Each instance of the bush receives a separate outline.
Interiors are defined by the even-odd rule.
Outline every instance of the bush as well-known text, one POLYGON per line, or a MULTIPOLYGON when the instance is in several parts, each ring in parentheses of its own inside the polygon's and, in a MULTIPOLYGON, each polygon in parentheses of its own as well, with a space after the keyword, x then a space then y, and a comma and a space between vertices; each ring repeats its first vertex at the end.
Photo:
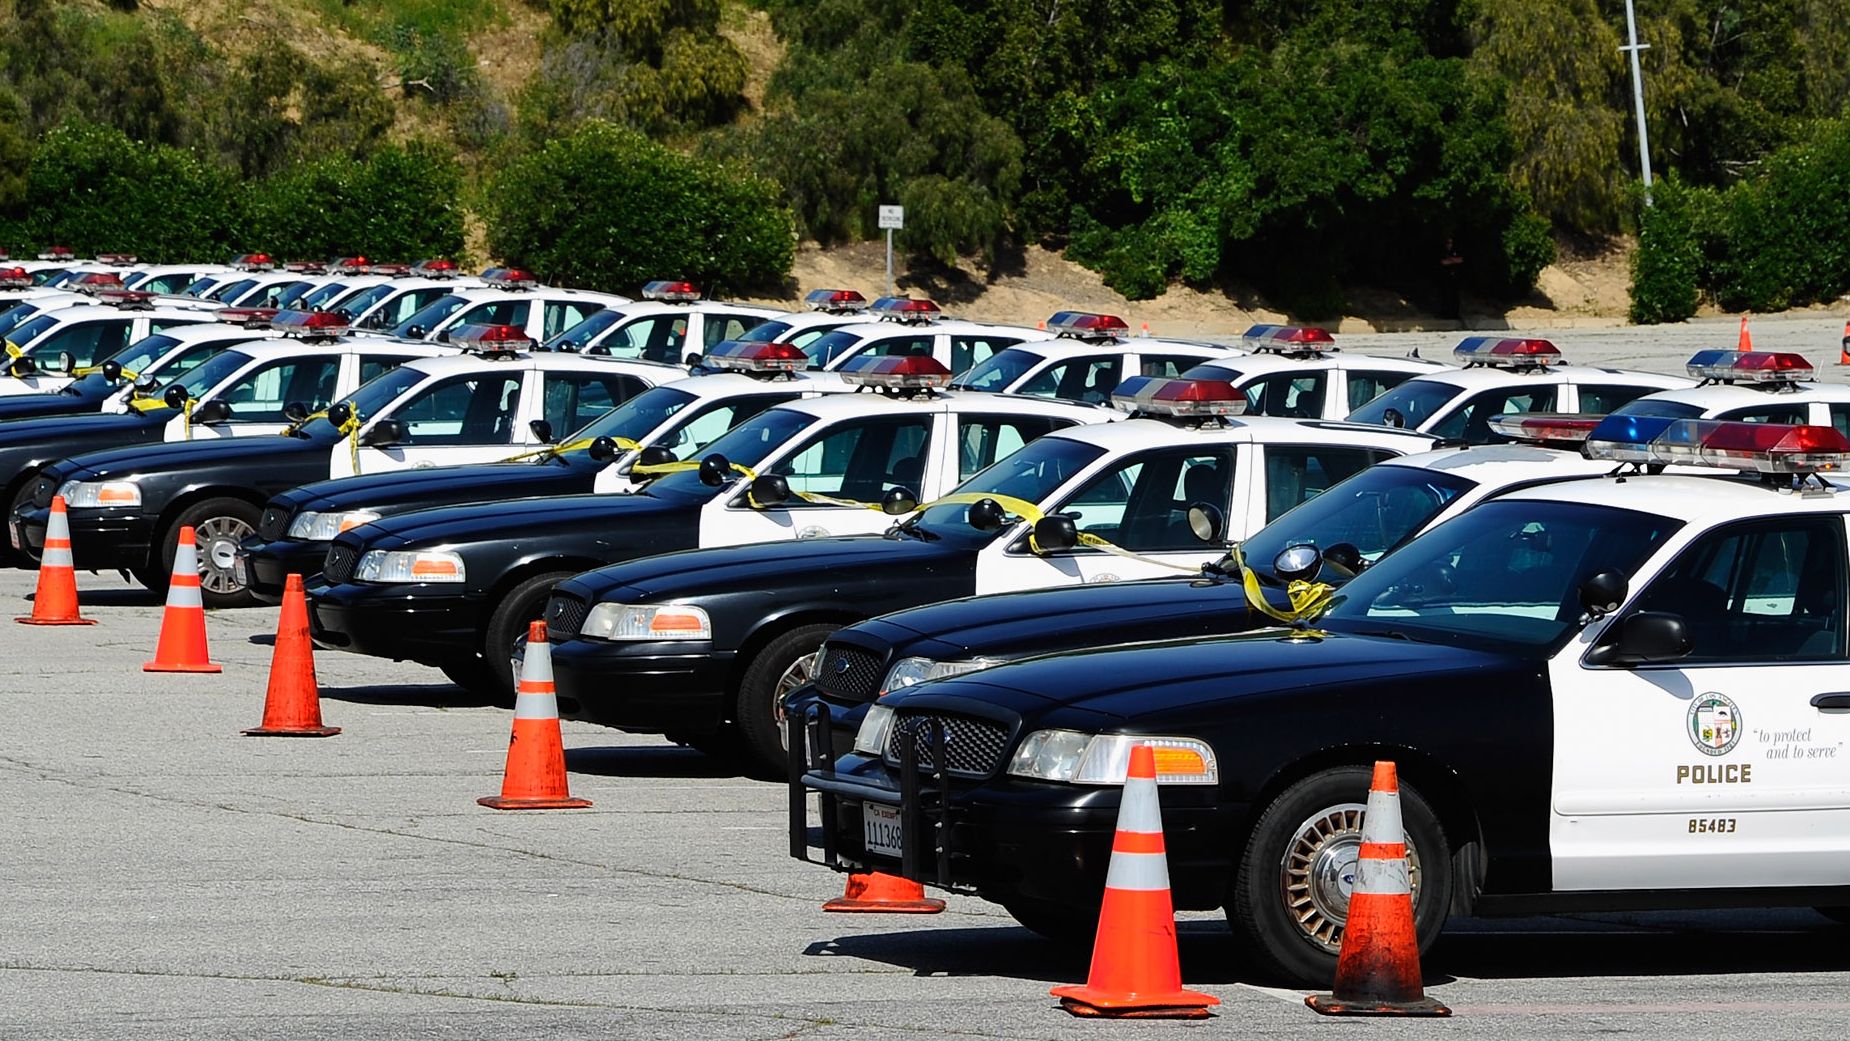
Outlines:
POLYGON ((599 288, 633 288, 652 278, 692 278, 712 292, 773 285, 788 275, 795 251, 792 219, 774 184, 665 149, 634 132, 593 122, 512 163, 490 179, 486 189, 489 243, 494 254, 531 269, 548 282, 599 288))
POLYGON ((249 185, 249 242, 284 256, 321 257, 358 254, 376 258, 408 261, 423 257, 456 255, 462 247, 461 169, 455 160, 424 144, 406 148, 388 147, 361 161, 338 156, 298 165, 249 185))
POLYGON ((109 251, 131 252, 154 264, 223 255, 238 229, 237 185, 230 174, 186 149, 135 142, 118 129, 71 123, 51 132, 34 153, 27 174, 26 199, 31 200, 21 223, 26 235, 35 242, 68 245, 81 254, 109 251))
POLYGON ((1632 258, 1632 273, 1630 318, 1634 323, 1651 324, 1682 321, 1694 315, 1698 304, 1702 257, 1693 218, 1696 208, 1691 197, 1703 191, 1683 185, 1674 175, 1657 184, 1653 193, 1653 204, 1642 211, 1639 218, 1639 246, 1632 258))
POLYGON ((1850 122, 1823 123, 1809 139, 1773 154, 1754 178, 1731 186, 1722 197, 1721 208, 1727 242, 1715 258, 1715 296, 1724 307, 1765 312, 1834 299, 1850 288, 1850 230, 1843 217, 1850 209, 1850 122))

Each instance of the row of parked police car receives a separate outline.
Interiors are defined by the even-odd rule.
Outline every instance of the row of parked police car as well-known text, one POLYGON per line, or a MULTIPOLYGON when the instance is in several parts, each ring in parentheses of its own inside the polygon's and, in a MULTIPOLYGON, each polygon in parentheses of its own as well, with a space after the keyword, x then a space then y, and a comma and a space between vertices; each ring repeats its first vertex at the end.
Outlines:
POLYGON ((1176 906, 1221 909, 1267 969, 1305 984, 1330 979, 1353 880, 1370 762, 1399 762, 1420 941, 1430 943, 1449 914, 1678 906, 1803 905, 1850 917, 1850 675, 1847 508, 1835 476, 1850 459, 1850 387, 1820 384, 1801 355, 1705 350, 1679 376, 1572 365, 1544 339, 1467 337, 1447 363, 1342 353, 1321 329, 1256 325, 1230 345, 1135 336, 1113 316, 1063 311, 1030 328, 950 321, 930 301, 818 289, 802 314, 704 299, 686 282, 651 282, 641 300, 545 287, 521 270, 335 263, 142 268, 125 258, 52 257, 0 268, 7 367, 0 394, 0 468, 11 564, 34 567, 55 495, 67 503, 76 564, 164 587, 180 526, 195 529, 207 606, 278 601, 288 573, 307 576, 311 631, 319 647, 428 664, 470 690, 508 699, 530 621, 546 621, 562 715, 678 741, 791 779, 790 852, 842 871, 880 870, 999 902, 1029 929, 1062 938, 1091 935, 1131 746, 1155 745, 1176 906))

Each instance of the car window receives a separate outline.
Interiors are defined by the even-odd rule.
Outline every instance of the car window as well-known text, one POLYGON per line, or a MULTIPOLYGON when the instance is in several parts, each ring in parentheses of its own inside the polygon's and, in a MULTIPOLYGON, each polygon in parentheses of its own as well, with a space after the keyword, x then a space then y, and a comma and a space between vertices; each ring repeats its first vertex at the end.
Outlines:
POLYGON ((1829 409, 1830 423, 1838 432, 1850 437, 1850 404, 1830 404, 1829 409))
POLYGON ((1411 428, 1419 428, 1460 393, 1458 387, 1443 381, 1413 378, 1353 410, 1347 418, 1351 422, 1411 428))
POLYGON ((889 487, 898 486, 919 490, 926 466, 931 416, 886 417, 843 422, 813 438, 775 465, 770 472, 786 477, 793 492, 808 492, 864 502, 878 502, 889 487))
POLYGON ((1245 385, 1242 389, 1247 399, 1247 411, 1253 414, 1294 418, 1322 418, 1327 385, 1327 372, 1297 374, 1282 373, 1261 377, 1245 385))
POLYGON ((464 325, 508 325, 524 327, 530 314, 531 302, 527 300, 501 300, 476 305, 465 309, 448 328, 454 329, 464 325))
POLYGON ((31 350, 30 354, 37 359, 55 359, 60 352, 70 352, 74 365, 80 367, 89 366, 97 359, 111 355, 127 346, 130 341, 132 319, 106 319, 68 325, 49 334, 31 350))
POLYGON ((1463 441, 1470 444, 1481 444, 1502 440, 1491 431, 1488 424, 1491 417, 1508 414, 1551 411, 1556 407, 1557 387, 1552 384, 1486 391, 1473 396, 1433 426, 1429 432, 1441 438, 1463 441))
POLYGON ((730 399, 698 412, 659 442, 676 453, 677 458, 690 458, 716 439, 745 420, 774 405, 794 399, 792 395, 760 395, 750 397, 730 399))
POLYGON ((1846 571, 1843 521, 1838 516, 1810 516, 1737 524, 1707 534, 1692 543, 1640 596, 1634 609, 1675 613, 1683 618, 1693 650, 1677 664, 1801 660, 1839 660, 1845 657, 1846 571))
POLYGON ((1703 410, 1701 406, 1682 402, 1654 399, 1647 397, 1629 402, 1614 410, 1614 414, 1678 419, 1701 417, 1703 410))
POLYGON ((1191 503, 1205 502, 1225 511, 1229 504, 1234 464, 1231 447, 1211 451, 1176 449, 1143 453, 1108 469, 1091 480, 1057 512, 1073 518, 1079 532, 1096 535, 1125 549, 1141 552, 1202 549, 1204 545, 1193 533, 1186 514, 1191 503))
POLYGON ((682 314, 663 314, 643 317, 629 322, 599 342, 589 353, 672 363, 680 362, 687 330, 687 316, 682 314))
POLYGON ((1732 410, 1720 414, 1717 418, 1736 421, 1762 423, 1801 424, 1809 422, 1809 406, 1802 404, 1784 404, 1775 406, 1759 406, 1732 410))
POLYGON ((359 381, 361 385, 369 383, 379 375, 392 370, 413 359, 412 355, 370 355, 360 358, 359 381))
POLYGON ((1051 417, 979 415, 963 414, 958 416, 959 482, 967 480, 976 473, 1046 433, 1072 425, 1070 421, 1051 417))
POLYGON ((1266 445, 1265 450, 1266 493, 1265 518, 1269 522, 1392 454, 1382 450, 1330 446, 1266 445))
MULTIPOLYGON (((373 288, 345 304, 344 308, 357 316, 374 307, 362 323, 362 327, 370 329, 392 329, 402 324, 423 309, 446 296, 446 290, 439 287, 408 290, 394 297, 392 286, 386 285, 373 288)), ((433 319, 440 321, 446 314, 433 319)))
POLYGON ((159 332, 170 329, 182 328, 190 326, 204 324, 212 319, 203 316, 199 318, 161 318, 151 319, 149 325, 150 332, 159 332))
POLYGON ((739 338, 766 320, 761 316, 707 312, 703 317, 703 329, 702 336, 703 346, 709 348, 725 340, 739 338))
POLYGON ((165 295, 176 295, 192 282, 191 276, 185 273, 174 273, 162 275, 152 275, 138 283, 136 288, 141 291, 165 295))
POLYGON ((223 393, 214 396, 230 405, 233 421, 285 422, 284 407, 291 403, 300 403, 311 412, 326 408, 330 404, 336 388, 340 359, 336 357, 281 360, 264 366, 246 374, 223 393))
POLYGON ((922 335, 895 336, 873 341, 855 356, 932 356, 934 337, 931 333, 922 335))
POLYGON ((238 340, 222 340, 202 343, 186 348, 174 355, 162 366, 161 375, 169 380, 192 371, 208 359, 222 351, 238 340))
POLYGON ((1140 375, 1162 378, 1175 378, 1200 363, 1200 358, 1170 355, 1145 355, 1140 356, 1140 375))
POLYGON ((1107 403, 1121 378, 1122 356, 1116 354, 1103 357, 1068 359, 1046 367, 1019 387, 1019 393, 1057 399, 1096 403, 1107 403))
POLYGON ((524 372, 479 374, 442 380, 416 395, 391 414, 405 424, 407 435, 401 443, 415 446, 503 444, 512 441, 514 417, 524 372))
POLYGON ((238 297, 249 291, 257 284, 256 280, 247 278, 220 284, 210 289, 203 295, 207 299, 229 303, 236 301, 238 297))
POLYGON ((603 309, 603 305, 597 302, 576 300, 548 300, 543 303, 542 312, 543 328, 540 339, 547 341, 603 309))
POLYGON ((545 384, 543 414, 556 435, 579 429, 646 388, 642 381, 630 375, 617 373, 577 374, 558 374, 548 373, 545 384))
POLYGON ((1589 415, 1606 415, 1636 399, 1655 392, 1663 388, 1610 384, 1583 384, 1578 384, 1579 413, 1589 415))
POLYGON ((951 360, 950 367, 954 374, 964 372, 1020 341, 1019 337, 1005 337, 984 334, 980 335, 954 335, 950 337, 951 360))
POLYGON ((1345 373, 1349 405, 1352 410, 1360 407, 1411 378, 1413 374, 1409 372, 1378 370, 1351 370, 1345 373))

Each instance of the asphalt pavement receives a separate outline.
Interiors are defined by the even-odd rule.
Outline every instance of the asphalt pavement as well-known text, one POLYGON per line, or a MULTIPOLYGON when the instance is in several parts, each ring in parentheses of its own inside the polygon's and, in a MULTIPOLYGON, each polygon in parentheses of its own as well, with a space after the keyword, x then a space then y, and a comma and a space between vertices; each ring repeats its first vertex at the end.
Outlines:
MULTIPOLYGON (((158 598, 113 576, 78 576, 91 627, 33 629, 0 620, 0 837, 0 1039, 699 1038, 703 1041, 786 1038, 1271 1036, 1577 1038, 1598 1034, 1672 1038, 1843 1038, 1850 1013, 1850 930, 1807 910, 1602 915, 1454 922, 1426 962, 1430 990, 1456 1012, 1448 1021, 1323 1020, 1302 1006, 1301 994, 1254 983, 1217 914, 1182 916, 1184 980, 1223 999, 1217 1018, 1195 1023, 1077 1021, 1058 1011, 1046 988, 1084 979, 1087 954, 1035 938, 996 908, 964 896, 940 916, 827 916, 818 905, 841 891, 841 877, 785 856, 783 787, 738 777, 694 751, 586 725, 564 724, 573 793, 595 801, 591 810, 503 814, 474 803, 498 791, 511 715, 470 701, 431 669, 327 652, 317 655, 325 717, 345 733, 324 740, 251 740, 238 732, 259 722, 276 611, 212 612, 208 630, 222 676, 144 675, 161 618, 158 598)), ((1694 349, 1734 344, 1732 322, 1548 333, 1575 360, 1676 370, 1694 349)), ((1758 348, 1803 350, 1833 379, 1842 318, 1815 314, 1754 320, 1758 348)), ((1354 350, 1443 356, 1456 334, 1345 337, 1354 350)), ((33 575, 0 571, 0 604, 25 614, 33 575)))

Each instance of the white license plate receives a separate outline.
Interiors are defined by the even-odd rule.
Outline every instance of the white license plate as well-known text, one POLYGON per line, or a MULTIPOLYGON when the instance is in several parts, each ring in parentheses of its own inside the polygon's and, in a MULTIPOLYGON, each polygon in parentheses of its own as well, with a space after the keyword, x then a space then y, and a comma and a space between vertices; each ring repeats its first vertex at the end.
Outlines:
POLYGON ((864 846, 867 852, 885 854, 896 858, 903 857, 901 816, 897 809, 880 804, 863 803, 864 846))

